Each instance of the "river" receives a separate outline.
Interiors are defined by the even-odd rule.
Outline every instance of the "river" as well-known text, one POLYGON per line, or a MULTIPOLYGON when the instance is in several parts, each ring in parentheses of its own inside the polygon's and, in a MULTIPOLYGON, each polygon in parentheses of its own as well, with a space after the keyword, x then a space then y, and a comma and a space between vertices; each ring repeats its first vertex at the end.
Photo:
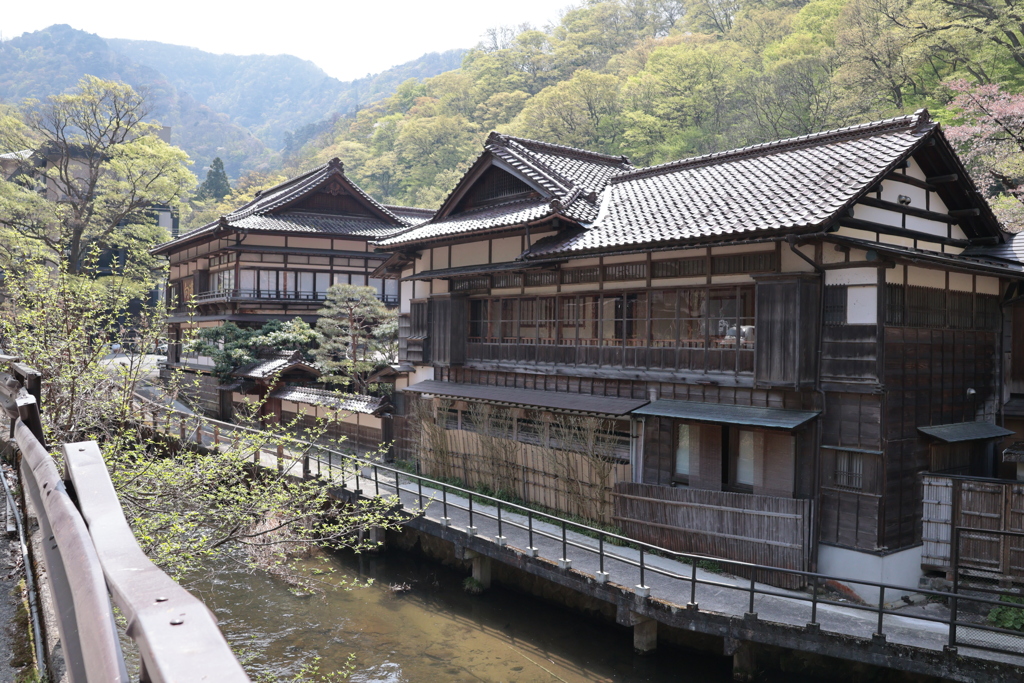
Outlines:
POLYGON ((251 667, 283 681, 315 656, 321 657, 321 673, 342 667, 350 653, 357 655, 351 680, 359 683, 480 682, 617 681, 695 683, 731 682, 731 660, 664 646, 650 656, 633 655, 631 630, 575 613, 541 600, 495 586, 482 595, 473 597, 462 590, 463 574, 400 550, 390 549, 378 557, 336 554, 327 559, 339 573, 375 579, 371 587, 347 591, 328 591, 325 596, 297 597, 284 583, 262 573, 223 572, 213 581, 192 586, 215 612, 228 639, 236 646, 245 645, 254 655, 251 667), (387 586, 404 583, 412 589, 396 594, 387 586))

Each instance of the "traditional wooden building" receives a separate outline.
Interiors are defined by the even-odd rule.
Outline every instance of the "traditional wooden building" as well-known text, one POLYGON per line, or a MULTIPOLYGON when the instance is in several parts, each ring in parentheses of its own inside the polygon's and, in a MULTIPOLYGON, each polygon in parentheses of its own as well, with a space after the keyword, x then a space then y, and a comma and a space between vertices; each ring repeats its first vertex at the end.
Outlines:
POLYGON ((723 557, 915 585, 921 570, 923 471, 995 475, 1001 421, 1004 304, 1024 279, 1021 263, 997 257, 1009 241, 936 123, 923 111, 907 116, 639 169, 625 159, 492 133, 484 151, 431 220, 376 242, 390 257, 376 273, 400 281, 402 362, 399 366, 399 455, 417 456, 426 470, 486 483, 488 477, 524 498, 566 509, 574 506, 572 474, 589 477, 587 494, 604 502, 595 509, 636 537, 723 557), (565 443, 572 424, 598 426, 607 444, 597 458, 565 443), (504 466, 482 466, 484 451, 503 454, 504 466))
POLYGON ((330 286, 341 283, 375 287, 383 302, 398 305, 398 283, 371 276, 373 271, 389 256, 376 250, 370 241, 403 231, 431 217, 432 212, 414 208, 382 205, 365 193, 345 175, 341 161, 335 158, 324 165, 259 193, 253 201, 209 224, 186 233, 151 250, 169 260, 167 299, 171 313, 168 319, 169 346, 167 368, 185 367, 200 374, 199 402, 211 413, 222 412, 217 380, 210 373, 213 363, 209 358, 182 355, 179 341, 189 327, 212 327, 230 321, 244 327, 258 327, 271 320, 289 320, 299 317, 312 324, 330 286))

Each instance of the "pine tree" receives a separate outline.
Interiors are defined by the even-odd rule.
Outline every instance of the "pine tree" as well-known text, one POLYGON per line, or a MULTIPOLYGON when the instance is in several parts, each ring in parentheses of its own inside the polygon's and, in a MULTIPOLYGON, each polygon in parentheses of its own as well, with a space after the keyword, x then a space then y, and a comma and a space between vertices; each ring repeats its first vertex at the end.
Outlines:
POLYGON ((217 157, 212 161, 205 180, 200 186, 197 195, 199 199, 211 199, 221 200, 232 191, 221 159, 217 157))

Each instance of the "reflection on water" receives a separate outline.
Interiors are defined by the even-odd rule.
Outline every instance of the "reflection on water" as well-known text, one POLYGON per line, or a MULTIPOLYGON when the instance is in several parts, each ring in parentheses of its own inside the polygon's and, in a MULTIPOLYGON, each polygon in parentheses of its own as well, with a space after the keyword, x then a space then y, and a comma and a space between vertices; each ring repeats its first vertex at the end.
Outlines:
POLYGON ((496 586, 481 596, 470 596, 461 589, 462 574, 394 549, 378 557, 340 555, 330 560, 340 572, 374 578, 374 585, 363 590, 329 592, 325 597, 296 597, 280 582, 269 577, 238 572, 220 575, 215 584, 195 587, 220 620, 222 628, 233 645, 249 643, 256 654, 255 667, 283 678, 316 656, 321 657, 321 671, 331 671, 343 666, 350 652, 356 654, 356 670, 351 679, 360 683, 388 683, 434 681, 468 682, 599 681, 714 683, 731 680, 730 660, 665 647, 645 658, 633 655, 631 630, 595 620, 496 586), (395 595, 386 586, 406 582, 411 591, 395 595))

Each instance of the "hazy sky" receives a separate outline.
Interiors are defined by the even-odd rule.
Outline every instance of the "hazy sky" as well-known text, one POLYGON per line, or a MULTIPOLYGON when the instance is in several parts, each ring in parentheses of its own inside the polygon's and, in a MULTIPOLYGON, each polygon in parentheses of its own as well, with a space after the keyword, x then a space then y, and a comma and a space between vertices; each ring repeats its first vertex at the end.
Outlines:
POLYGON ((314 62, 329 74, 345 81, 378 72, 430 52, 475 45, 489 27, 518 25, 527 22, 539 28, 557 19, 562 8, 573 0, 514 0, 507 2, 460 0, 304 0, 278 0, 263 3, 184 0, 126 5, 122 16, 116 10, 120 3, 73 0, 51 0, 47 2, 4 2, 0 17, 0 31, 4 40, 60 22, 104 37, 150 40, 196 47, 209 52, 236 54, 291 54, 314 62))

